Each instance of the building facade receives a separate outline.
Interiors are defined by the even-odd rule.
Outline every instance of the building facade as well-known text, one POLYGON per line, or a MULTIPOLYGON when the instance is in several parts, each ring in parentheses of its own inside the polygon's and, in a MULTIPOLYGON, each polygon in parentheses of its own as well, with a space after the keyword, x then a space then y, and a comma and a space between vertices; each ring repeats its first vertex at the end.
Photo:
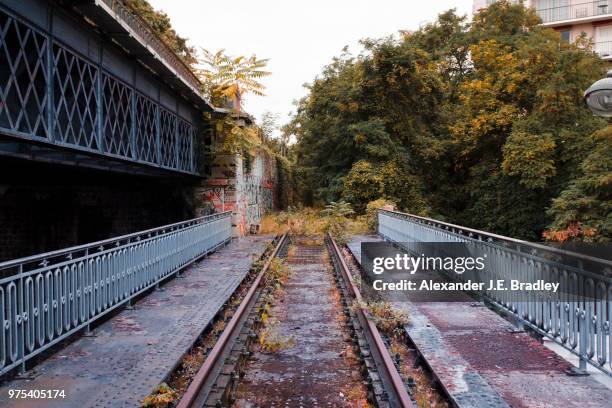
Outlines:
MULTIPOLYGON (((612 60, 612 4, 612 0, 597 0, 593 1, 575 0, 531 0, 525 2, 526 6, 533 7, 542 20, 542 25, 556 30, 564 41, 573 42, 584 32, 594 43, 594 49, 604 60, 612 60)), ((473 0, 473 11, 475 12, 492 4, 496 0, 473 0)))

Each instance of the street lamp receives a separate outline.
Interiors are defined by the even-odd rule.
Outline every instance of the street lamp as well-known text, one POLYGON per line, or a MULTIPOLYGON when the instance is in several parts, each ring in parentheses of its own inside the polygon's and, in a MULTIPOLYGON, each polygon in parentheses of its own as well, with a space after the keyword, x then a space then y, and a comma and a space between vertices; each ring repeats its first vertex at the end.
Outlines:
POLYGON ((592 84, 584 93, 584 99, 588 107, 595 115, 605 117, 612 117, 612 70, 609 70, 606 75, 606 78, 601 79, 592 84))

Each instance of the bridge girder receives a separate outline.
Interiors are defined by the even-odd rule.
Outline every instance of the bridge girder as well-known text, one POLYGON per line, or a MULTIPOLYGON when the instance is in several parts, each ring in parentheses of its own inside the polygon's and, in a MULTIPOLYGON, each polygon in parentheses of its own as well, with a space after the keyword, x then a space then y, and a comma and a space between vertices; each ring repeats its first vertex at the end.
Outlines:
MULTIPOLYGON (((142 22, 127 10, 118 8, 123 3, 109 0, 72 2, 60 4, 54 1, 32 0, 0 0, 0 135, 19 144, 22 152, 26 145, 41 146, 29 148, 29 159, 51 161, 59 158, 69 163, 130 170, 140 168, 153 174, 167 172, 189 175, 199 175, 198 148, 206 127, 201 113, 213 109, 199 93, 197 80, 184 64, 145 26, 134 24, 142 22)), ((0 146, 3 155, 15 155, 15 144, 3 142, 0 146)))

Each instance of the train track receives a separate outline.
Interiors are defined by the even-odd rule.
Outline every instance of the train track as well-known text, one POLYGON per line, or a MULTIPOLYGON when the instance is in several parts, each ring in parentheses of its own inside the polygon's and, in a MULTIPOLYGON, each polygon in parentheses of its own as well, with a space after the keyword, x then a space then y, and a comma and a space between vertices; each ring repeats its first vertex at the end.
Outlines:
MULTIPOLYGON (((372 396, 379 406, 402 407, 415 407, 409 396, 403 381, 395 365, 388 352, 382 337, 363 304, 363 300, 360 292, 352 277, 351 273, 337 244, 330 235, 326 235, 326 242, 334 269, 338 276, 340 285, 344 293, 344 299, 351 299, 347 302, 357 302, 357 306, 352 308, 356 316, 353 322, 356 337, 362 335, 369 346, 370 356, 365 358, 371 358, 381 383, 384 388, 384 392, 377 387, 371 387, 381 393, 372 396)), ((368 368, 372 367, 371 362, 366 360, 365 363, 368 368)), ((373 372, 369 377, 376 377, 373 372)))
MULTIPOLYGON (((266 274, 274 258, 285 255, 291 238, 285 234, 278 241, 274 249, 215 344, 179 402, 178 408, 205 407, 230 407, 236 400, 237 389, 241 378, 248 369, 248 361, 253 349, 252 344, 258 340, 257 332, 262 327, 261 318, 263 311, 268 309, 265 304, 274 287, 266 283, 266 274)), ((325 238, 325 246, 319 249, 322 255, 326 250, 332 267, 333 279, 340 294, 340 302, 355 353, 358 358, 362 380, 358 382, 367 384, 367 400, 378 407, 415 407, 379 332, 362 302, 362 297, 339 248, 335 241, 328 234, 325 238)), ((309 257, 313 253, 311 248, 310 252, 304 251, 309 257)), ((306 264, 310 261, 302 259, 306 264)))
POLYGON ((273 251, 253 282, 250 288, 199 370, 193 379, 177 406, 179 408, 217 406, 230 406, 237 382, 239 373, 248 358, 248 350, 250 345, 256 338, 255 332, 260 324, 261 320, 258 314, 262 308, 258 304, 261 300, 262 291, 270 291, 270 287, 262 287, 262 283, 273 259, 280 255, 287 245, 289 240, 288 235, 284 234, 278 241, 273 251))

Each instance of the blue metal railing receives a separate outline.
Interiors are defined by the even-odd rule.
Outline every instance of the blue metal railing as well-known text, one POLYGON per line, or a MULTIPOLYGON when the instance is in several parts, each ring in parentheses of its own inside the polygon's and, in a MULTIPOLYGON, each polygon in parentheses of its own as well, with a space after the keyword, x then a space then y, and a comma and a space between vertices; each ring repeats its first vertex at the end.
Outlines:
POLYGON ((424 248, 420 243, 443 242, 470 243, 488 258, 487 264, 492 266, 481 273, 482 281, 519 279, 522 283, 543 278, 551 282, 559 282, 562 290, 546 295, 536 293, 529 295, 515 291, 484 290, 481 294, 497 308, 515 317, 519 325, 525 325, 559 344, 579 357, 581 370, 585 370, 588 363, 612 376, 612 337, 610 331, 610 323, 612 308, 612 261, 502 236, 418 216, 387 210, 378 210, 378 232, 382 237, 398 244, 409 252, 421 253, 424 248))
POLYGON ((231 212, 224 212, 111 239, 43 254, 0 263, 0 375, 18 367, 24 370, 26 361, 89 325, 97 319, 116 308, 130 303, 132 299, 180 270, 198 258, 211 252, 231 239, 231 212))

